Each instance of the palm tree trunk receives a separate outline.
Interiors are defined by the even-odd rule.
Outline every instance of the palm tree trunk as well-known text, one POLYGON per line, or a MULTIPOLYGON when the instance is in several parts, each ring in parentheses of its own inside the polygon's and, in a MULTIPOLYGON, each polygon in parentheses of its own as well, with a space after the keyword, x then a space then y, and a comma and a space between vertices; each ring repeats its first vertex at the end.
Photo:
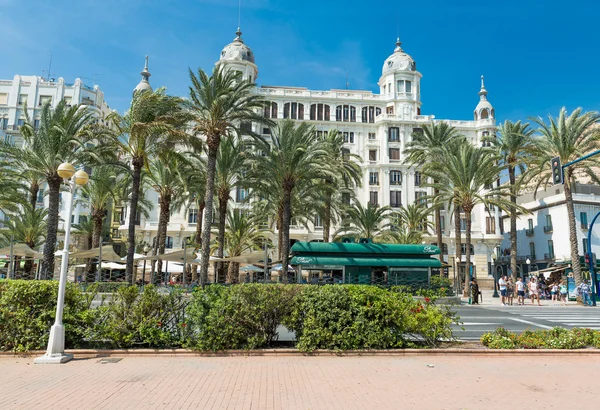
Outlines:
MULTIPOLYGON (((23 279, 30 279, 32 278, 33 266, 33 260, 28 258, 25 262, 24 267, 24 275, 23 279)), ((33 242, 26 242, 26 245, 30 247, 32 249, 34 249, 35 245, 33 242)))
POLYGON ((47 221, 47 232, 43 254, 43 261, 41 277, 44 279, 52 279, 54 274, 54 256, 57 237, 57 233, 59 218, 59 202, 60 188, 62 180, 57 174, 47 177, 49 202, 47 221))
MULTIPOLYGON (((200 249, 201 245, 202 224, 203 218, 203 213, 205 206, 204 198, 199 198, 197 206, 198 206, 198 211, 196 225, 195 241, 197 249, 200 249)), ((192 271, 192 281, 196 281, 198 277, 198 264, 194 264, 192 271)))
POLYGON ((278 212, 278 219, 276 225, 278 232, 278 259, 282 259, 282 254, 283 234, 283 211, 278 212))
POLYGON ((284 186, 283 199, 283 203, 282 234, 281 254, 282 264, 282 280, 284 283, 287 282, 287 278, 289 259, 289 251, 291 211, 291 193, 292 187, 284 186))
MULTIPOLYGON (((93 232, 91 240, 90 248, 96 248, 100 246, 100 238, 102 233, 102 229, 104 214, 104 209, 93 209, 92 212, 93 228, 93 232)), ((88 270, 88 278, 95 278, 94 274, 96 270, 93 264, 89 263, 88 270)))
POLYGON ((461 283, 460 284, 461 276, 460 272, 461 256, 462 256, 461 249, 461 241, 460 218, 460 207, 455 203, 454 210, 455 234, 455 266, 456 272, 455 274, 457 278, 457 287, 460 287, 461 283))
POLYGON ((29 201, 30 206, 32 210, 36 209, 37 199, 39 192, 40 188, 39 184, 37 180, 31 182, 29 189, 30 196, 29 201))
MULTIPOLYGON (((167 234, 168 225, 170 218, 170 203, 171 199, 170 195, 161 196, 159 200, 160 208, 159 221, 157 231, 157 244, 158 254, 160 255, 165 253, 166 240, 167 234)), ((162 279, 162 261, 158 259, 157 264, 157 276, 162 279)))
POLYGON ((239 263, 235 262, 230 262, 228 268, 227 277, 227 281, 230 283, 235 283, 239 282, 239 263))
POLYGON ((516 196, 516 191, 515 170, 513 166, 509 166, 508 168, 510 187, 511 200, 510 219, 510 265, 513 283, 516 283, 517 273, 517 219, 516 196))
POLYGON ((128 246, 126 262, 126 280, 131 283, 133 276, 135 245, 135 230, 140 190, 141 178, 141 172, 143 164, 143 158, 133 158, 133 166, 132 189, 128 228, 128 246))
MULTIPOLYGON (((222 259, 224 254, 225 230, 226 220, 228 203, 229 197, 229 190, 219 190, 218 197, 218 209, 219 213, 218 228, 218 243, 217 256, 222 259)), ((224 265, 221 261, 216 265, 218 266, 219 278, 223 277, 224 271, 224 265)), ((230 278, 228 276, 227 280, 230 278)))
POLYGON ((571 253, 571 264, 575 281, 577 286, 582 282, 581 267, 578 250, 577 233, 574 208, 571 187, 571 169, 565 169, 564 186, 565 200, 567 208, 569 221, 569 234, 571 253))
POLYGON ((471 254, 471 231, 472 221, 471 210, 465 209, 466 221, 466 234, 465 232, 466 240, 465 238, 466 246, 466 250, 465 277, 465 281, 463 293, 465 296, 469 296, 470 286, 470 270, 471 264, 470 260, 471 254))
POLYGON ((208 271, 210 252, 210 239, 213 211, 214 184, 217 152, 218 148, 218 144, 209 145, 206 173, 207 171, 205 200, 205 212, 201 238, 202 247, 200 269, 200 276, 203 285, 207 277, 208 271))
POLYGON ((329 238, 330 234, 331 214, 331 210, 332 194, 329 192, 325 192, 325 203, 323 215, 323 241, 327 243, 331 239, 329 238))
MULTIPOLYGON (((440 261, 443 261, 443 244, 441 224, 441 210, 439 206, 436 206, 434 210, 434 215, 435 223, 436 227, 437 245, 440 250, 440 261)), ((436 199, 439 194, 439 189, 435 188, 434 191, 434 195, 436 199)))

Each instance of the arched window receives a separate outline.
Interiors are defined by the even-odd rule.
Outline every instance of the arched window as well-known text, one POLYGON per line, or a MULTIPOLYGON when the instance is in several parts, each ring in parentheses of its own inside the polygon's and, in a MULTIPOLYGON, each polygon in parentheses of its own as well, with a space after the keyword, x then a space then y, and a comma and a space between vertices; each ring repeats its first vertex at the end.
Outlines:
POLYGON ((495 118, 495 111, 492 107, 491 114, 491 118, 495 118))
POLYGON ((329 105, 325 104, 312 104, 310 107, 310 120, 317 121, 330 121, 330 109, 329 105))
POLYGON ((474 120, 477 121, 478 120, 478 116, 476 111, 474 111, 474 120))
POLYGON ((487 109, 483 109, 481 112, 481 119, 488 119, 489 115, 489 114, 487 109))
POLYGON ((365 106, 367 107, 362 107, 362 119, 361 119, 363 123, 373 123, 375 122, 375 118, 376 116, 381 114, 381 108, 372 106, 365 106))
POLYGON ((356 107, 347 105, 341 105, 336 107, 336 121, 351 122, 356 122, 356 107))
POLYGON ((290 103, 284 103, 284 114, 284 119, 304 120, 304 105, 296 102, 290 103))
POLYGON ((265 118, 277 119, 278 105, 277 103, 273 102, 267 102, 267 103, 264 109, 264 114, 265 118))

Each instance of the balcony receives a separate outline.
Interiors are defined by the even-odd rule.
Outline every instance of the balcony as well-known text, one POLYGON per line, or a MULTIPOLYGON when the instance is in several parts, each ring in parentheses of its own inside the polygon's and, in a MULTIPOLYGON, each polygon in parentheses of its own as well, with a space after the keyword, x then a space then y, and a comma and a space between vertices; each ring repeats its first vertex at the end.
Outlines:
POLYGON ((534 229, 532 228, 528 228, 530 229, 526 229, 525 234, 526 232, 526 236, 533 236, 534 234, 534 229))
POLYGON ((544 233, 552 233, 553 231, 553 226, 551 225, 546 225, 548 226, 544 226, 544 233))
POLYGON ((588 224, 586 223, 581 223, 580 226, 581 226, 581 230, 585 231, 588 230, 588 224))

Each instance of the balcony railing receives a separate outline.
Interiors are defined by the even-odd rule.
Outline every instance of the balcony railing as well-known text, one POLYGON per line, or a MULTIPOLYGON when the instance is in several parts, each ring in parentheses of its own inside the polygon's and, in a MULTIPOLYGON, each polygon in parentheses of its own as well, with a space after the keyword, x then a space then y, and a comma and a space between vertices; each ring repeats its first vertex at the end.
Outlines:
POLYGON ((544 226, 544 233, 549 233, 553 232, 553 226, 551 225, 546 225, 548 226, 544 226))
POLYGON ((533 236, 534 234, 534 229, 532 228, 528 228, 530 229, 526 229, 526 236, 533 236))
POLYGON ((586 223, 581 223, 581 229, 584 230, 588 230, 588 224, 586 223))

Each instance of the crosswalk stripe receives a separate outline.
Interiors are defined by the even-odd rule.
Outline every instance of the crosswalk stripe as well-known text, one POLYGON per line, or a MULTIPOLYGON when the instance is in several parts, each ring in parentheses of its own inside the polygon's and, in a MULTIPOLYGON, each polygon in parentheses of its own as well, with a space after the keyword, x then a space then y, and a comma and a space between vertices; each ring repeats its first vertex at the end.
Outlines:
POLYGON ((477 326, 494 325, 499 325, 502 323, 492 322, 464 322, 460 324, 464 326, 477 326))

